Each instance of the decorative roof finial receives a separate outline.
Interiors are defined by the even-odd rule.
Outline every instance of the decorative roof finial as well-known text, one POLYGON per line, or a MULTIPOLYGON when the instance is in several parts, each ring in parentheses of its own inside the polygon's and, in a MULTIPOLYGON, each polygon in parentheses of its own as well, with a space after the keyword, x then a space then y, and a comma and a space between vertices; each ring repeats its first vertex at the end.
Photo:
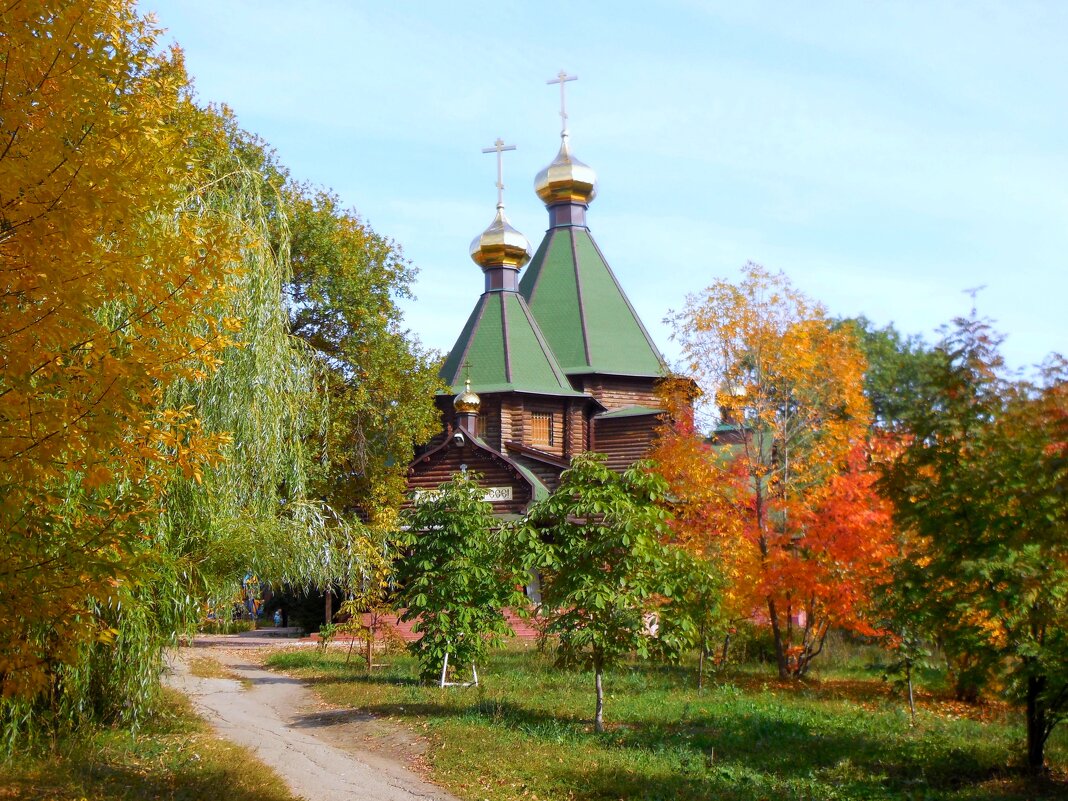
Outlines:
POLYGON ((577 80, 579 76, 569 75, 562 69, 555 78, 546 81, 547 85, 560 84, 561 145, 557 156, 549 165, 539 172, 535 179, 535 191, 545 204, 550 207, 560 203, 587 206, 595 197, 597 188, 595 171, 571 155, 567 120, 565 83, 577 80))
POLYGON ((497 156, 497 183, 498 195, 497 208, 501 210, 504 206, 503 201, 503 193, 504 189, 503 178, 503 159, 502 155, 504 151, 512 151, 516 150, 516 146, 512 145, 505 145, 503 139, 498 137, 492 147, 482 149, 482 153, 486 154, 496 152, 497 156))
POLYGON ((578 80, 578 76, 568 75, 565 70, 561 70, 555 78, 546 81, 547 85, 560 84, 560 104, 561 130, 561 138, 568 137, 568 132, 566 107, 565 86, 566 82, 578 80))
POLYGON ((495 267, 509 267, 517 270, 529 261, 532 254, 529 242, 524 236, 510 225, 504 213, 503 192, 503 152, 517 149, 515 145, 505 145, 503 140, 499 136, 492 147, 482 149, 483 153, 497 153, 497 180, 496 185, 498 190, 497 211, 494 219, 486 230, 472 241, 470 249, 471 258, 484 269, 495 267))

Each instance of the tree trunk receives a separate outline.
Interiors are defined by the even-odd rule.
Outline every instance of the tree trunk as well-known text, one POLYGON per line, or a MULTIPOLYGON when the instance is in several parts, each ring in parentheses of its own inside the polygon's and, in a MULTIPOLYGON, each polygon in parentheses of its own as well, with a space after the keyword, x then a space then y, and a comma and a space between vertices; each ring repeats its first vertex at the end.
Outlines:
POLYGON ((1027 767, 1033 773, 1037 774, 1044 771, 1044 748, 1047 735, 1047 709, 1041 695, 1045 688, 1046 681, 1044 676, 1032 676, 1027 678, 1026 714, 1027 742, 1027 767))
POLYGON ((720 665, 726 665, 728 660, 730 643, 731 641, 731 633, 729 630, 725 635, 721 651, 720 660, 720 665))
POLYGON ((604 732, 603 711, 602 665, 600 659, 595 659, 594 663, 596 695, 595 728, 595 732, 600 733, 604 732))
POLYGON ((373 650, 373 646, 378 623, 377 611, 372 608, 368 613, 367 625, 365 631, 365 653, 366 670, 369 676, 372 669, 373 650))
POLYGON ((911 726, 915 726, 916 719, 912 675, 912 660, 907 658, 905 663, 906 669, 906 675, 911 726))
POLYGON ((325 594, 325 624, 329 625, 332 621, 333 616, 332 609, 332 591, 328 589, 325 594))
POLYGON ((703 691, 704 667, 707 649, 704 623, 702 623, 700 629, 700 649, 699 656, 698 679, 698 683, 697 687, 699 692, 703 691))
POLYGON ((354 637, 350 639, 350 644, 347 653, 345 663, 349 664, 354 646, 355 639, 354 637))
POLYGON ((776 605, 773 599, 769 598, 767 600, 774 641, 775 652, 779 675, 780 679, 786 679, 790 677, 789 667, 786 652, 786 644, 778 621, 776 605))
POLYGON ((816 626, 814 635, 808 622, 803 636, 803 649, 797 655, 792 675, 798 679, 806 675, 811 663, 823 650, 829 627, 826 621, 816 626))

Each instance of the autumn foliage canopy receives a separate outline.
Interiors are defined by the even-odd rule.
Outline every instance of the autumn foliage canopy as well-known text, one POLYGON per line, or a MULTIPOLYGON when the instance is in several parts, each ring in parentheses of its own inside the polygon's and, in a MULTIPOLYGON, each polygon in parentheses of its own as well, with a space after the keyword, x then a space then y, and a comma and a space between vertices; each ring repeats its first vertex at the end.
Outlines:
POLYGON ((215 314, 228 274, 236 265, 237 234, 189 202, 201 175, 188 145, 192 106, 180 95, 186 79, 179 53, 157 54, 152 31, 127 7, 115 3, 11 4, 4 13, 3 84, 0 94, 0 484, 0 527, 6 536, 0 558, 0 629, 10 633, 0 644, 0 677, 5 695, 34 691, 44 681, 50 663, 64 660, 88 638, 108 637, 91 606, 108 604, 116 586, 137 573, 132 551, 139 534, 138 519, 151 510, 173 470, 193 476, 217 456, 222 437, 204 436, 189 409, 163 407, 160 402, 167 385, 180 378, 198 379, 211 371, 235 321, 215 314))
POLYGON ((751 264, 740 285, 716 282, 675 317, 676 329, 697 386, 717 404, 718 424, 711 442, 696 436, 694 420, 686 410, 685 382, 668 382, 663 389, 672 421, 663 430, 655 455, 679 502, 675 537, 692 552, 718 561, 727 580, 727 608, 736 618, 765 617, 772 626, 781 673, 801 675, 820 650, 831 625, 871 633, 874 627, 867 613, 871 586, 884 578, 891 537, 888 506, 875 494, 867 456, 870 410, 863 392, 864 359, 849 330, 834 329, 823 310, 796 291, 783 276, 751 264))

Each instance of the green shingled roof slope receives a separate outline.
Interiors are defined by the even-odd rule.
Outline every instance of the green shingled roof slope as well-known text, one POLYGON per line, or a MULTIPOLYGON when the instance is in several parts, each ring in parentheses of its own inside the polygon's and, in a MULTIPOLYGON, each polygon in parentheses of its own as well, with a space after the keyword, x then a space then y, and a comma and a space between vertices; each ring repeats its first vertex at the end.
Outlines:
POLYGON ((659 376, 667 372, 664 361, 586 228, 576 227, 550 229, 520 282, 520 290, 564 371, 569 374, 590 372, 638 376, 659 376))
POLYGON ((485 292, 480 298, 439 374, 455 393, 462 391, 465 380, 470 377, 472 388, 476 393, 516 391, 563 396, 582 396, 573 389, 541 333, 524 299, 518 293, 507 291, 485 292))

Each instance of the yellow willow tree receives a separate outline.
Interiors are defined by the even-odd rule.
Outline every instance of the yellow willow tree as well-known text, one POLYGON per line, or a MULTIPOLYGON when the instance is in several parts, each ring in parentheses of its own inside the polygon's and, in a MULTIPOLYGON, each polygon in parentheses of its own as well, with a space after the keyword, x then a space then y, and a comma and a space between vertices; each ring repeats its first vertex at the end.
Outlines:
POLYGON ((733 432, 732 442, 709 454, 707 518, 734 519, 722 536, 743 539, 720 547, 719 552, 756 567, 757 576, 728 565, 723 572, 750 587, 765 608, 773 633, 780 675, 800 675, 820 649, 828 626, 831 621, 820 589, 806 578, 808 568, 827 563, 826 544, 815 541, 812 520, 826 498, 832 479, 845 469, 851 448, 865 439, 871 411, 863 392, 864 359, 850 331, 833 329, 824 309, 801 295, 782 273, 773 274, 757 264, 748 264, 741 283, 715 282, 699 296, 690 296, 683 311, 675 315, 676 334, 695 381, 718 404, 721 424, 733 432))
POLYGON ((59 667, 74 661, 85 644, 111 635, 97 611, 121 585, 137 582, 143 555, 141 525, 176 470, 196 480, 226 436, 204 433, 190 409, 163 406, 164 391, 176 380, 202 381, 214 368, 235 322, 218 316, 239 245, 236 229, 200 211, 188 196, 203 178, 188 141, 198 116, 181 94, 186 80, 179 52, 157 53, 154 29, 136 15, 132 2, 22 0, 0 8, 0 458, 0 689, 5 698, 32 697, 47 687, 55 693, 59 667))

